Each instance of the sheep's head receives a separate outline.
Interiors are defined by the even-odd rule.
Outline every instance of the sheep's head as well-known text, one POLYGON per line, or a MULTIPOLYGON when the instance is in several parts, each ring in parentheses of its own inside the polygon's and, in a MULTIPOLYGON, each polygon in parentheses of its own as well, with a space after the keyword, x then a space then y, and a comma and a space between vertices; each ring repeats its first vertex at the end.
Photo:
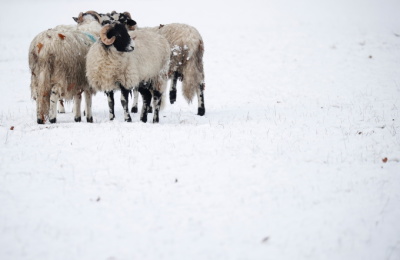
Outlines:
POLYGON ((91 21, 96 21, 100 23, 101 18, 99 14, 97 12, 93 11, 88 11, 84 13, 82 12, 81 12, 78 17, 73 17, 74 21, 78 23, 79 24, 83 24, 84 22, 91 21))
POLYGON ((113 46, 120 52, 130 52, 134 50, 134 38, 132 39, 128 33, 127 29, 126 29, 125 25, 118 23, 114 23, 112 24, 108 24, 103 27, 100 33, 100 38, 103 44, 107 47, 113 46))
POLYGON ((103 26, 107 24, 109 24, 114 23, 114 19, 110 13, 106 13, 108 14, 99 14, 100 16, 100 24, 103 26))
POLYGON ((124 24, 127 28, 128 30, 132 30, 131 31, 136 29, 137 25, 136 21, 132 20, 131 16, 129 12, 117 13, 116 11, 112 11, 110 15, 110 21, 113 22, 118 22, 124 24))

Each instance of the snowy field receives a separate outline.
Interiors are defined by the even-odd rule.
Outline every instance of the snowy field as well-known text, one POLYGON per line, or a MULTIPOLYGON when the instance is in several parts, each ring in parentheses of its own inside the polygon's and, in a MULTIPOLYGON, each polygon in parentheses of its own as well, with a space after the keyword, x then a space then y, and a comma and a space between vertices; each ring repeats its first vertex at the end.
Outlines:
POLYGON ((186 1, 182 0, 160 1, 16 1, 1 1, 0 32, 0 235, 0 259, 70 260, 75 259, 115 260, 148 259, 263 259, 338 259, 400 260, 400 70, 400 0, 310 0, 186 1), (28 47, 35 34, 59 24, 73 24, 72 17, 87 9, 102 12, 129 11, 141 27, 178 22, 194 25, 201 33, 205 42, 206 116, 197 116, 197 100, 188 105, 179 91, 177 103, 165 106, 159 124, 141 123, 136 113, 131 124, 124 122, 118 92, 116 99, 116 121, 109 121, 106 96, 100 92, 93 99, 94 124, 73 122, 72 103, 67 104, 67 113, 58 115, 56 124, 36 125, 36 104, 30 97, 30 72, 28 66, 28 47))

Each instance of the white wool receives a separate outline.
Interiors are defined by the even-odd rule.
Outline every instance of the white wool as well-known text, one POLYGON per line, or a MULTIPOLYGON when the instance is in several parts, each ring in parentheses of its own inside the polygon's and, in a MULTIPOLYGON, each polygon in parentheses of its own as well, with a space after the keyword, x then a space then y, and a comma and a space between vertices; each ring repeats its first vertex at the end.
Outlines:
POLYGON ((118 52, 113 45, 106 49, 100 39, 91 47, 87 55, 86 64, 86 75, 90 84, 95 91, 109 91, 119 89, 117 82, 121 84, 127 89, 131 89, 137 87, 141 81, 151 81, 155 89, 161 92, 164 91, 169 63, 170 49, 167 40, 163 37, 155 33, 148 31, 133 31, 128 33, 134 38, 136 35, 135 44, 135 49, 131 52, 118 52))
POLYGON ((32 97, 38 102, 38 118, 47 118, 49 113, 50 91, 55 93, 62 99, 70 100, 84 91, 90 91, 85 75, 85 56, 94 39, 98 37, 101 27, 97 21, 89 21, 79 25, 60 25, 40 33, 32 40, 29 50, 29 64, 32 75, 31 78, 31 91, 32 97))
POLYGON ((183 75, 182 90, 185 98, 189 103, 193 98, 200 85, 205 83, 204 82, 203 55, 204 49, 203 39, 197 29, 189 25, 177 23, 173 23, 162 26, 140 28, 138 31, 149 31, 156 32, 166 38, 170 44, 171 58, 168 75, 172 77, 174 72, 178 72, 183 75))

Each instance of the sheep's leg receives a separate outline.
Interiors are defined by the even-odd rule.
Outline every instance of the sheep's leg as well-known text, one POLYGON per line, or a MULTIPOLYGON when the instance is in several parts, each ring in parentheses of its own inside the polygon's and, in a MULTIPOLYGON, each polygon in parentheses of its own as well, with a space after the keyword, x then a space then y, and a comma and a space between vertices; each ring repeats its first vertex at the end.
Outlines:
POLYGON ((73 105, 74 118, 75 122, 81 122, 81 107, 82 93, 77 93, 79 94, 74 95, 74 107, 73 105))
POLYGON ((61 99, 59 99, 58 102, 58 113, 65 113, 64 101, 61 99))
MULTIPOLYGON (((143 88, 151 89, 152 83, 148 82, 143 82, 139 85, 143 88)), ((147 104, 147 113, 153 113, 153 109, 151 103, 151 96, 150 94, 150 99, 148 103, 147 104)), ((151 95, 151 92, 150 93, 151 95)))
POLYGON ((37 123, 40 124, 44 124, 44 119, 41 115, 40 110, 40 102, 39 98, 36 98, 36 102, 37 116, 37 123))
POLYGON ((153 104, 154 108, 153 123, 158 123, 159 121, 159 113, 161 106, 162 97, 162 93, 156 90, 154 90, 153 93, 153 104))
POLYGON ((179 72, 174 72, 174 75, 172 79, 170 92, 169 93, 170 103, 172 104, 176 101, 176 97, 177 89, 176 87, 178 78, 182 76, 181 75, 179 72))
POLYGON ((86 90, 85 91, 85 99, 86 109, 85 107, 87 122, 92 123, 93 123, 92 108, 92 95, 90 91, 86 90))
POLYGON ((114 107, 114 92, 112 91, 106 91, 105 94, 107 95, 109 108, 109 116, 110 120, 113 120, 115 118, 114 107))
POLYGON ((55 89, 54 88, 51 90, 50 97, 50 102, 49 119, 50 123, 56 123, 57 107, 57 103, 59 99, 59 96, 55 89))
POLYGON ((130 117, 129 111, 128 100, 129 94, 129 90, 128 90, 124 87, 121 85, 120 84, 121 94, 121 102, 124 112, 124 117, 126 122, 132 122, 131 115, 130 117))
POLYGON ((40 124, 44 124, 46 120, 46 118, 47 112, 50 106, 49 102, 50 104, 49 94, 45 93, 39 93, 37 97, 36 98, 37 118, 37 123, 40 124))
POLYGON ((133 91, 133 104, 131 110, 132 113, 137 113, 138 111, 138 99, 139 93, 137 88, 134 88, 133 91))
POLYGON ((205 83, 201 83, 197 89, 196 90, 198 101, 198 114, 196 114, 202 116, 206 113, 205 112, 204 95, 205 83))
POLYGON ((145 123, 147 122, 147 118, 148 108, 150 106, 151 98, 151 92, 146 87, 140 86, 139 85, 139 89, 138 89, 141 95, 143 100, 143 104, 141 112, 140 120, 145 123))
MULTIPOLYGON (((152 100, 152 95, 153 97, 152 93, 153 94, 151 90, 150 93, 150 97, 147 108, 147 113, 153 113, 152 100)), ((150 87, 148 88, 151 88, 151 84, 150 87)))

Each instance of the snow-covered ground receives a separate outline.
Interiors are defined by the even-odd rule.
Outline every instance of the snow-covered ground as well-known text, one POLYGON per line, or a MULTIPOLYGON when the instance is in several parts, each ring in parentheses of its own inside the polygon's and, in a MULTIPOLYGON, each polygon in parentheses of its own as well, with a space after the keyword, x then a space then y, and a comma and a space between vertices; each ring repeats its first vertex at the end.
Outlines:
POLYGON ((0 227, 0 259, 94 259, 98 260, 163 259, 400 259, 400 15, 400 2, 396 0, 310 0, 186 1, 182 0, 160 1, 26 1, 1 1, 0 32, 0 227), (58 115, 56 124, 36 125, 35 103, 30 97, 30 73, 27 60, 29 43, 37 33, 59 24, 73 24, 71 17, 92 9, 102 12, 129 11, 142 27, 181 21, 193 25, 202 33, 205 42, 206 116, 197 116, 197 100, 188 106, 179 92, 177 104, 166 106, 158 124, 142 124, 135 113, 132 123, 123 122, 123 113, 118 100, 116 106, 116 121, 109 122, 106 96, 98 92, 93 101, 94 123, 74 123, 69 103, 66 114, 58 115))

